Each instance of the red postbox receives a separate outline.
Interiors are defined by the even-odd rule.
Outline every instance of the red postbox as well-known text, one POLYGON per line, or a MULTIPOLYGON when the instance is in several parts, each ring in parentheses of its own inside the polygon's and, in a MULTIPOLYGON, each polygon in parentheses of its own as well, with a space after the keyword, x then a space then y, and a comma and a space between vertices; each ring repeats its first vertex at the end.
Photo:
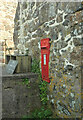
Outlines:
POLYGON ((50 42, 49 44, 50 40, 49 38, 44 38, 46 39, 42 39, 41 42, 41 66, 42 74, 42 78, 43 80, 48 82, 49 83, 50 82, 49 75, 49 61, 50 47, 50 42))

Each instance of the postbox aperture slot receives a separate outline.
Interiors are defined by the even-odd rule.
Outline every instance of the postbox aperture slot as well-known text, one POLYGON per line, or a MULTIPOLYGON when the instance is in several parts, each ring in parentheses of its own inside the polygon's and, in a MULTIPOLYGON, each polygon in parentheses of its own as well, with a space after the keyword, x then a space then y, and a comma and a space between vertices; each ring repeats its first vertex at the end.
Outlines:
POLYGON ((41 47, 41 49, 46 49, 48 47, 41 47))

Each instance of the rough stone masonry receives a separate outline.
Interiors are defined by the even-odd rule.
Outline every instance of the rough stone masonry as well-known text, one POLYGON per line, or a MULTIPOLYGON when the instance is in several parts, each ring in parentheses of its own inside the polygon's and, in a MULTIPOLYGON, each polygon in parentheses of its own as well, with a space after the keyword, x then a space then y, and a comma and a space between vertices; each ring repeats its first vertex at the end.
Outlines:
MULTIPOLYGON (((0 63, 4 63, 5 61, 5 54, 9 54, 9 52, 6 48, 14 48, 13 38, 14 26, 14 20, 17 4, 17 3, 9 1, 11 0, 8 1, 4 0, 0 0, 0 34, 1 32, 0 39, 0 63)), ((13 50, 10 51, 12 55, 14 52, 14 50, 13 50)))
POLYGON ((54 115, 56 118, 56 113, 59 117, 66 118, 80 118, 82 113, 81 114, 82 109, 81 102, 81 95, 82 89, 81 85, 82 75, 82 53, 83 41, 82 37, 83 23, 83 3, 81 2, 52 2, 54 3, 48 2, 36 2, 38 3, 32 2, 30 3, 26 2, 20 3, 19 1, 17 8, 15 17, 14 36, 14 40, 16 48, 17 50, 17 48, 21 49, 23 54, 26 54, 27 47, 29 49, 29 53, 32 57, 33 58, 35 57, 40 59, 40 52, 41 54, 40 45, 40 40, 44 38, 51 38, 50 54, 49 69, 49 74, 51 82, 50 81, 49 88, 49 93, 51 93, 47 96, 49 101, 53 106, 54 115))

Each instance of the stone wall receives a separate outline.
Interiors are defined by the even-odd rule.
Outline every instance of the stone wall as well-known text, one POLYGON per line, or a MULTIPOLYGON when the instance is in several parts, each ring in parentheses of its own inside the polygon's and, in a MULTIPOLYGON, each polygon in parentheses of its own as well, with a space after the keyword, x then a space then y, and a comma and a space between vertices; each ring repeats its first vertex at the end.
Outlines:
POLYGON ((13 119, 19 118, 19 119, 23 118, 23 116, 31 115, 30 114, 31 112, 38 108, 41 108, 41 103, 39 94, 38 79, 38 75, 33 73, 28 73, 30 74, 19 74, 15 75, 17 74, 11 75, 3 75, 2 80, 3 81, 2 86, 2 93, 3 91, 2 98, 2 102, 3 100, 2 107, 2 118, 8 119, 12 119, 15 118, 13 119), (28 80, 27 85, 24 81, 27 79, 28 80))
POLYGON ((82 56, 82 49, 83 45, 82 34, 82 30, 83 18, 82 20, 83 14, 83 3, 77 2, 68 2, 70 3, 64 2, 59 3, 53 2, 55 3, 39 2, 37 3, 33 2, 31 3, 25 2, 21 3, 18 3, 18 4, 15 17, 14 40, 16 48, 22 48, 22 53, 26 54, 26 49, 28 48, 29 49, 29 53, 32 57, 33 58, 35 57, 40 59, 40 51, 41 53, 40 46, 40 40, 44 38, 51 38, 50 54, 49 69, 49 76, 51 81, 49 85, 49 93, 48 97, 49 101, 53 106, 54 116, 55 118, 56 114, 60 117, 69 118, 76 117, 80 117, 81 115, 81 80, 82 56))
MULTIPOLYGON (((10 1, 8 2, 4 0, 0 0, 0 34, 1 32, 0 39, 0 48, 2 45, 2 48, 0 50, 0 62, 5 62, 4 57, 5 59, 5 51, 6 53, 5 46, 5 41, 6 43, 8 48, 14 48, 13 38, 14 26, 14 19, 16 10, 17 4, 16 2, 12 2, 10 1)), ((8 54, 9 54, 8 50, 7 53, 8 54)), ((11 53, 13 52, 12 50, 11 53)))

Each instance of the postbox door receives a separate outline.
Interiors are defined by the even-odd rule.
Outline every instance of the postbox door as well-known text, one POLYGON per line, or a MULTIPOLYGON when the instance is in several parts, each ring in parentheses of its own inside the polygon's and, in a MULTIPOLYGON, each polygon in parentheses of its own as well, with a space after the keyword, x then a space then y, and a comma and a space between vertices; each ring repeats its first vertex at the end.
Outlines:
POLYGON ((48 82, 50 82, 49 77, 49 69, 48 65, 49 61, 49 55, 44 53, 43 55, 42 53, 42 79, 48 82))

